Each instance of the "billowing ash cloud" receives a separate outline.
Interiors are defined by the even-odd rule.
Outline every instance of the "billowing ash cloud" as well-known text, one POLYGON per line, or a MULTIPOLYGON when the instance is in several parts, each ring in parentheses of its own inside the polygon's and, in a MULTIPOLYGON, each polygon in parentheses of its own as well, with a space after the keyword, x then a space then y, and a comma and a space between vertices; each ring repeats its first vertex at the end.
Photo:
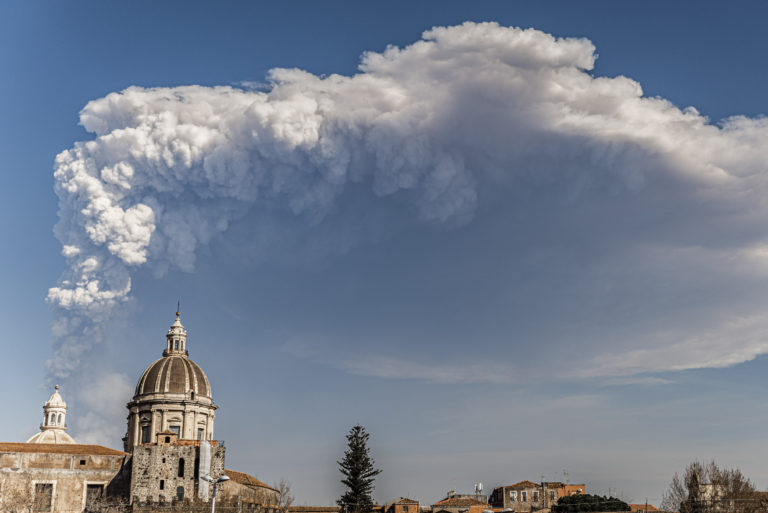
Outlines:
MULTIPOLYGON (((570 232, 599 247, 598 233, 626 242, 607 249, 606 265, 622 266, 617 261, 642 263, 653 252, 681 256, 686 251, 714 266, 726 260, 765 272, 766 164, 768 157, 768 120, 733 117, 715 126, 693 108, 681 109, 660 98, 644 98, 640 84, 628 78, 593 77, 595 49, 588 39, 559 38, 534 30, 501 27, 493 23, 466 23, 460 26, 432 28, 413 45, 364 54, 357 75, 317 76, 298 69, 272 69, 265 91, 223 87, 130 88, 91 102, 81 111, 81 124, 96 137, 56 156, 55 185, 60 201, 60 220, 55 229, 69 268, 47 297, 62 313, 54 329, 58 342, 52 368, 65 375, 97 335, 100 316, 131 293, 131 272, 141 266, 194 270, 196 252, 244 215, 256 211, 296 217, 311 225, 323 222, 353 184, 412 213, 414 220, 455 226, 473 222, 479 211, 501 205, 515 223, 526 224, 532 204, 552 219, 563 216, 570 232), (599 226, 578 223, 603 219, 599 226)), ((604 355, 587 374, 613 375, 648 371, 648 365, 684 369, 686 349, 671 347, 659 360, 634 352, 643 365, 604 355)), ((723 362, 721 351, 710 337, 694 360, 696 365, 723 362)), ((766 343, 749 337, 740 361, 766 350, 766 343)))

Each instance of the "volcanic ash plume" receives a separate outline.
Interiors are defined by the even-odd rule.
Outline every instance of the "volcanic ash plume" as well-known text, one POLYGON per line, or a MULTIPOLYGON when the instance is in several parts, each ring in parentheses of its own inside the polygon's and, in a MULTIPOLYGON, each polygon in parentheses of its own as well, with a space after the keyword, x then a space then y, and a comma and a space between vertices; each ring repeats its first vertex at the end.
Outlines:
POLYGON ((54 185, 61 204, 56 232, 69 266, 57 285, 49 290, 48 299, 59 314, 54 328, 56 351, 49 368, 61 378, 69 374, 91 345, 100 340, 100 320, 131 293, 131 271, 147 264, 160 272, 170 267, 192 272, 197 249, 228 229, 230 224, 254 209, 298 217, 309 223, 321 223, 352 183, 364 186, 372 195, 412 210, 414 218, 429 223, 465 224, 472 219, 482 191, 549 186, 564 188, 564 202, 595 189, 612 195, 674 185, 681 195, 705 198, 715 189, 727 192, 718 202, 759 204, 748 178, 764 172, 768 145, 768 121, 733 117, 718 128, 693 109, 681 110, 661 98, 643 98, 640 85, 626 77, 592 77, 594 46, 586 39, 559 39, 532 29, 505 28, 490 22, 427 30, 421 40, 409 46, 364 54, 357 75, 317 76, 298 69, 272 69, 266 91, 224 87, 129 88, 88 103, 79 116, 83 127, 96 136, 56 156, 54 185))

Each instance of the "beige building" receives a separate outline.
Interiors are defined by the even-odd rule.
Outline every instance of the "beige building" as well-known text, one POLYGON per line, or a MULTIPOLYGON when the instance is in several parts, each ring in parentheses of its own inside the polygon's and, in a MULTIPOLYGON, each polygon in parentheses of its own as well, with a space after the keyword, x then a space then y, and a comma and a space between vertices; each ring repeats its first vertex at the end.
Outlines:
POLYGON ((475 494, 458 494, 453 490, 447 493, 446 498, 432 505, 432 513, 481 513, 491 507, 483 495, 475 494))
POLYGON ((81 513, 103 498, 131 505, 134 511, 154 511, 155 505, 210 500, 213 485, 206 478, 216 479, 231 472, 230 480, 219 485, 220 500, 236 502, 239 511, 273 510, 280 492, 247 474, 224 469, 226 448, 214 436, 215 405, 209 380, 201 368, 188 358, 187 334, 176 311, 176 318, 167 333, 162 357, 149 365, 139 378, 133 399, 128 403, 128 422, 123 444, 125 452, 96 445, 79 445, 66 432, 67 406, 60 394, 58 386, 43 408, 43 421, 38 432, 25 443, 0 443, 0 513, 40 511, 81 513))
POLYGON ((525 480, 513 484, 494 488, 489 498, 490 504, 495 508, 509 509, 518 512, 528 512, 548 508, 557 503, 559 498, 575 494, 586 493, 586 484, 568 484, 560 482, 546 482, 536 483, 529 480, 525 480))
POLYGON ((0 443, 0 511, 52 511, 66 513, 81 513, 89 503, 100 499, 123 467, 129 455, 123 452, 96 445, 84 445, 69 443, 50 444, 32 443, 0 443))

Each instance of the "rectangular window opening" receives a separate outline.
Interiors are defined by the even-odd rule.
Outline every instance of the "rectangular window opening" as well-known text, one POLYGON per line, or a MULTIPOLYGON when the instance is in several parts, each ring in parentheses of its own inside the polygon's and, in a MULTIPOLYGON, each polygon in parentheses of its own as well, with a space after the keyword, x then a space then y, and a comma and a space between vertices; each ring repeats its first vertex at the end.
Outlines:
POLYGON ((86 492, 86 504, 87 508, 90 508, 96 506, 99 500, 103 497, 104 493, 104 485, 98 484, 88 484, 86 492))
POLYGON ((161 479, 159 483, 159 488, 160 490, 164 490, 165 481, 161 479))
POLYGON ((37 511, 52 511, 53 487, 53 483, 35 483, 34 510, 37 511))

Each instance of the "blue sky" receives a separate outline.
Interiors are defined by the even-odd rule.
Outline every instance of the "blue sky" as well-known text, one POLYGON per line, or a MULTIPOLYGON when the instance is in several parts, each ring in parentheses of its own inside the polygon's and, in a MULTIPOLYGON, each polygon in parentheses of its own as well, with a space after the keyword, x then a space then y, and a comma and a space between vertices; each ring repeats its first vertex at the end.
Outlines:
MULTIPOLYGON (((766 85, 764 3, 686 3, 548 2, 226 3, 5 2, 0 9, 0 274, 0 342, 5 356, 0 381, 8 402, 0 440, 24 440, 35 431, 50 382, 62 381, 74 437, 119 446, 130 388, 146 365, 160 354, 177 299, 181 299, 191 356, 209 373, 219 410, 215 433, 229 445, 229 465, 268 481, 291 480, 299 503, 331 503, 340 492, 336 465, 348 427, 359 421, 371 430, 374 457, 383 469, 374 498, 382 502, 407 494, 432 503, 449 489, 469 490, 475 481, 490 487, 526 479, 570 477, 597 492, 619 491, 627 500, 657 502, 673 474, 696 457, 739 467, 764 490, 768 485, 764 461, 766 319, 764 188, 766 85), (273 190, 288 175, 287 194, 249 196, 248 182, 235 182, 238 160, 216 154, 223 166, 212 198, 183 174, 171 181, 177 196, 144 183, 118 202, 123 207, 148 204, 156 220, 148 247, 123 245, 127 235, 105 221, 106 242, 85 241, 77 221, 78 198, 62 196, 73 225, 59 236, 89 255, 116 257, 119 270, 96 271, 119 281, 123 268, 131 275, 131 292, 89 311, 44 300, 69 269, 52 227, 59 221, 53 172, 56 155, 86 140, 98 140, 96 160, 108 168, 125 159, 104 136, 132 123, 133 108, 159 116, 171 109, 205 126, 204 105, 216 114, 262 97, 272 68, 296 68, 309 73, 278 78, 270 99, 243 124, 227 121, 227 138, 260 136, 240 147, 265 169, 273 190), (498 23, 499 27, 477 25, 479 52, 456 42, 469 33, 454 29, 433 38, 435 55, 427 60, 412 52, 369 63, 360 80, 318 86, 317 77, 357 74, 362 54, 415 44, 433 26, 455 27, 466 21, 498 23), (124 104, 98 100, 132 86, 172 88, 187 84, 203 88, 170 91, 184 99, 174 103, 148 89, 134 89, 124 104), (61 346, 83 348, 67 373, 44 365, 61 346), (76 317, 97 324, 101 333, 51 331, 52 322, 76 317), (302 128, 317 121, 332 153, 319 153, 302 128), (543 36, 515 47, 524 37, 503 27, 535 28, 543 36), (591 40, 597 59, 589 70, 589 43, 548 40, 544 35, 591 40), (333 104, 315 120, 305 101, 333 104), (344 180, 338 179, 337 155, 351 155, 344 180), (239 99, 216 95, 212 86, 233 86, 239 99), (512 46, 496 47, 487 34, 514 38, 512 46), (302 170, 317 168, 319 179, 304 184, 302 170), (377 103, 395 90, 394 108, 377 103), (388 114, 368 118, 368 106, 388 114), (378 134, 362 140, 356 130, 378 134), (644 93, 633 100, 635 81, 644 93)), ((159 123, 135 149, 182 139, 159 123)), ((135 181, 144 176, 143 156, 132 160, 135 181)), ((162 165, 151 170, 165 180, 178 167, 162 165)))

